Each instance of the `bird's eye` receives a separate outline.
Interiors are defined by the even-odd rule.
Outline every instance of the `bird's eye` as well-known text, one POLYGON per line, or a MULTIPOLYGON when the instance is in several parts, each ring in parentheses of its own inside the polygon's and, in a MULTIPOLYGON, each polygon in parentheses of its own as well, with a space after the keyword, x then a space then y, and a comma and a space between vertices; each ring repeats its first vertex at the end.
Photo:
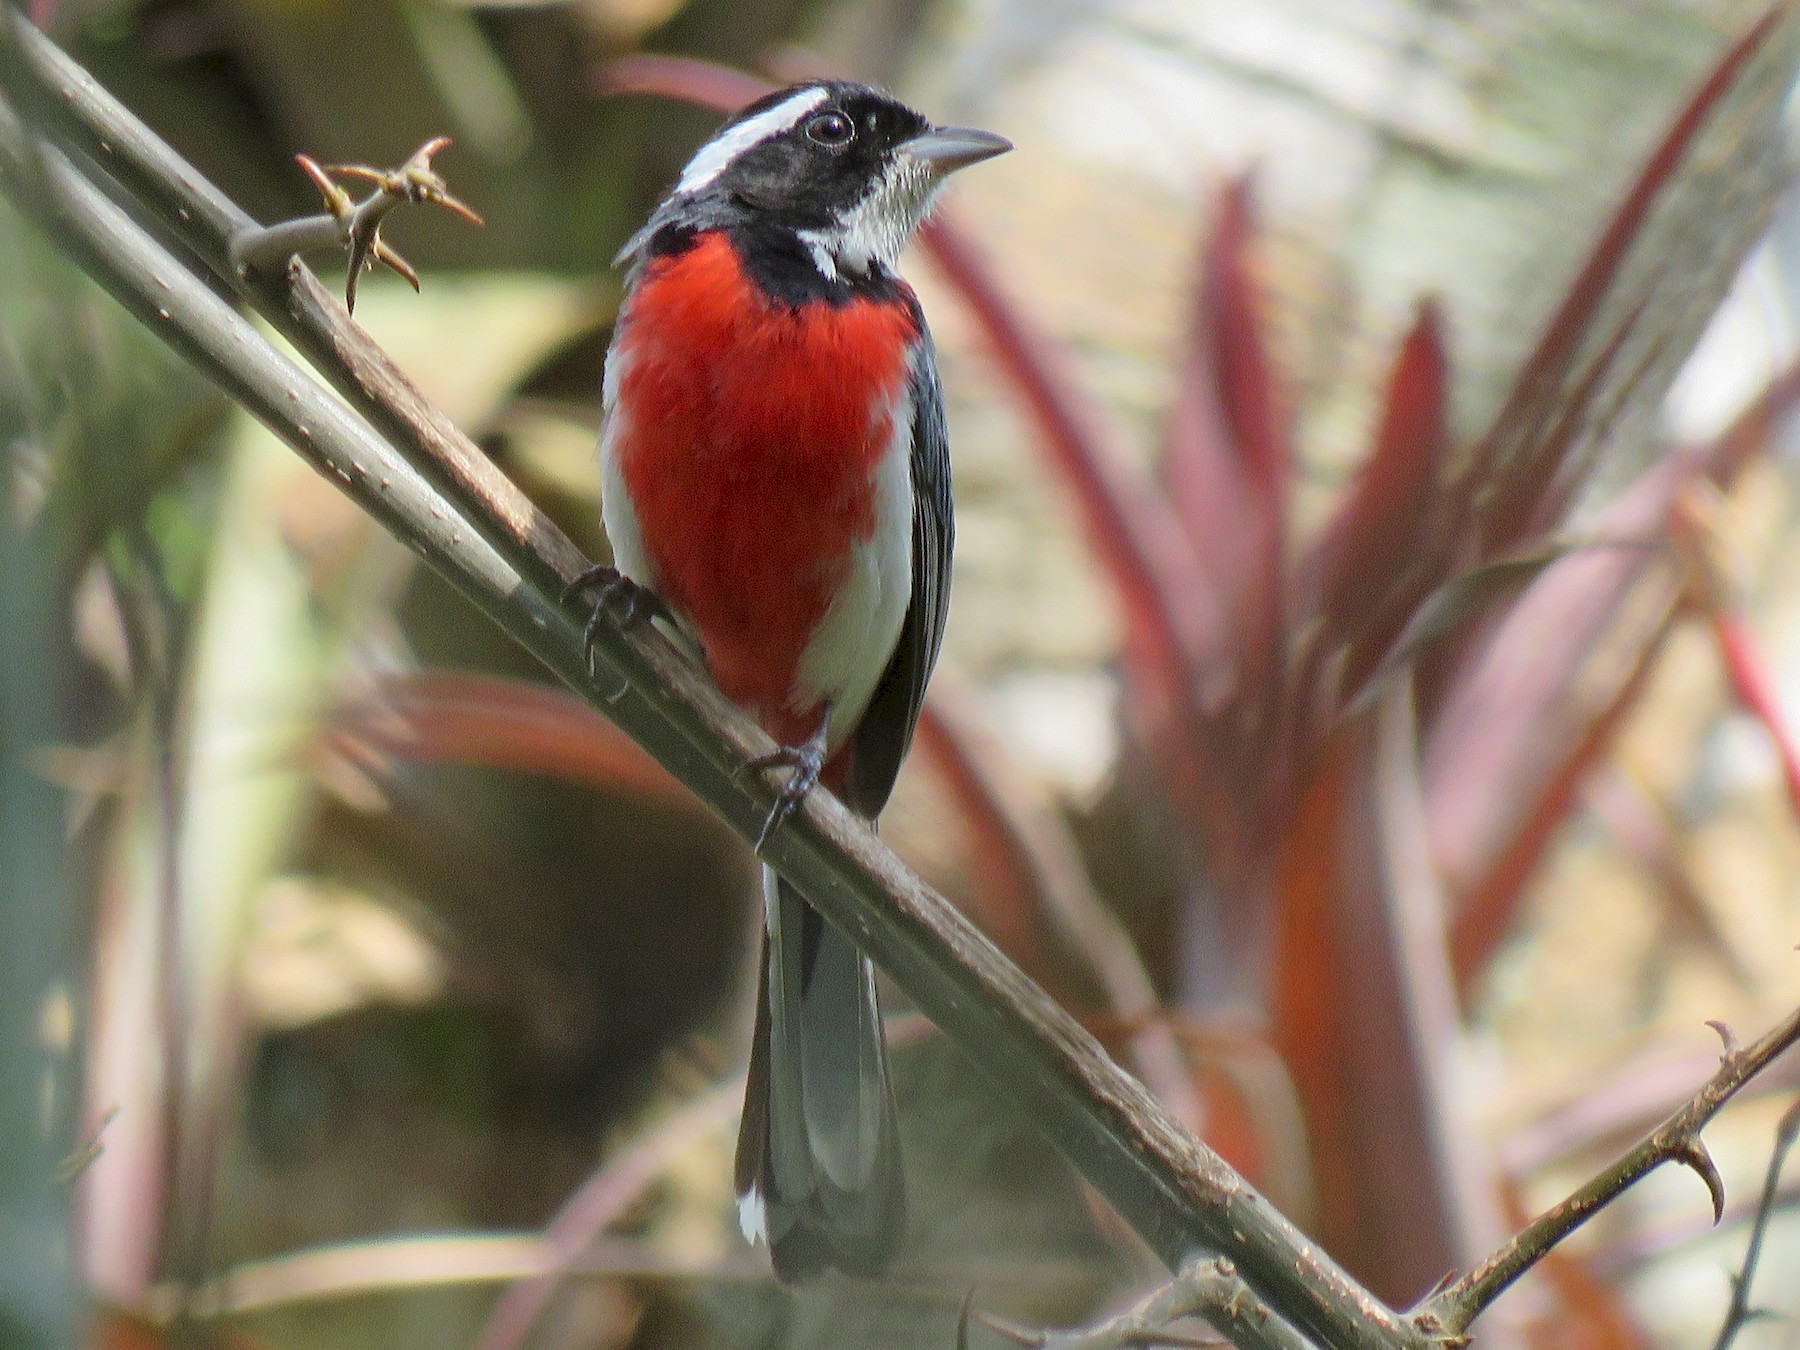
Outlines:
POLYGON ((827 147, 840 147, 850 142, 855 137, 855 127, 852 121, 840 111, 826 111, 815 116, 806 123, 806 134, 814 142, 827 147))

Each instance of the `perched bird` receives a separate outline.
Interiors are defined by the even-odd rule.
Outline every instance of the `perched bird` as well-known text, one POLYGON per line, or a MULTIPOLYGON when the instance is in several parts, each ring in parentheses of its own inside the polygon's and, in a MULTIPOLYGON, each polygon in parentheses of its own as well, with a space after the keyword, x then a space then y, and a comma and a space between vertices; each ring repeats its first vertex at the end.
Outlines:
MULTIPOLYGON (((894 271, 897 259, 949 173, 1011 149, 989 132, 938 126, 867 85, 817 80, 778 91, 745 108, 691 158, 670 195, 621 254, 629 277, 606 367, 601 449, 603 516, 617 568, 591 572, 602 606, 649 607, 698 654, 724 693, 752 714, 782 748, 755 766, 789 770, 768 828, 775 828, 819 780, 872 822, 886 803, 913 732, 944 629, 953 535, 950 469, 935 351, 915 293, 894 271)), ((903 1229, 903 1183, 888 1065, 871 962, 769 869, 764 869, 765 926, 757 1015, 735 1174, 745 1235, 768 1242, 777 1275, 794 1280, 830 1267, 874 1274, 891 1258, 903 1229)))

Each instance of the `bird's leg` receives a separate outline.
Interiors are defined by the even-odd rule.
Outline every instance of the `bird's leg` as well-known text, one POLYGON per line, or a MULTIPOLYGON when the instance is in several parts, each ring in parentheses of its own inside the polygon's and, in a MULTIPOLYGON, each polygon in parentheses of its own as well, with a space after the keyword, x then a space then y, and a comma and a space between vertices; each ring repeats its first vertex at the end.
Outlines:
POLYGON ((565 601, 579 593, 591 593, 594 598, 594 608, 584 627, 584 652, 590 676, 596 674, 594 652, 605 613, 611 611, 625 626, 634 623, 641 617, 652 619, 672 619, 669 608, 653 591, 628 577, 610 564, 597 564, 586 569, 567 584, 562 595, 565 601))
POLYGON ((779 790, 774 804, 758 836, 755 847, 758 854, 767 840, 797 809, 817 784, 826 759, 831 706, 827 703, 822 712, 818 726, 805 742, 794 746, 785 746, 747 761, 741 772, 758 772, 776 768, 787 768, 791 771, 779 790))

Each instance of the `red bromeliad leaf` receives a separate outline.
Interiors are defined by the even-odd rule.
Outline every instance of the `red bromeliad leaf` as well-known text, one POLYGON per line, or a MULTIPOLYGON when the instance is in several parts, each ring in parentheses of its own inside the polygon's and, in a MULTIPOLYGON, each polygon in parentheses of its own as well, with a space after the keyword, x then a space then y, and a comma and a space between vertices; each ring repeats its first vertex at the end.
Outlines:
MULTIPOLYGON (((1800 751, 1780 702, 1775 672, 1743 608, 1734 600, 1726 566, 1719 556, 1723 548, 1709 511, 1692 488, 1677 499, 1672 514, 1675 534, 1688 565, 1690 597, 1705 615, 1733 694, 1742 708, 1763 726, 1781 765, 1791 810, 1800 818, 1800 751)), ((1751 413, 1761 415, 1763 399, 1751 413)))
POLYGON ((1746 465, 1766 451, 1779 428, 1800 408, 1800 361, 1796 361, 1773 376, 1765 387, 1719 436, 1702 451, 1700 456, 1708 481, 1721 488, 1729 488, 1746 465))
POLYGON ((1737 610, 1719 609, 1708 615, 1733 688, 1742 706, 1762 723, 1778 753, 1792 809, 1800 816, 1800 753, 1779 702, 1773 668, 1752 628, 1737 610))
POLYGON ((1361 637, 1364 645, 1382 647, 1399 632, 1404 612, 1436 579, 1421 551, 1433 531, 1433 491, 1447 446, 1448 365, 1441 312, 1435 302, 1422 303, 1394 361, 1373 446, 1352 487, 1319 533, 1300 571, 1300 593, 1311 598, 1308 616, 1320 619, 1320 644, 1361 637))
POLYGON ((678 781, 582 699, 553 686, 462 672, 428 671, 384 679, 374 693, 340 705, 326 720, 326 742, 338 751, 360 759, 373 755, 415 762, 478 765, 552 777, 588 787, 636 793, 671 804, 697 804, 678 781))
POLYGON ((1411 609, 1403 628, 1390 640, 1359 654, 1359 659, 1348 668, 1340 682, 1347 712, 1359 711, 1383 691, 1387 678, 1416 666, 1435 645, 1472 626, 1573 550, 1552 544, 1539 550, 1487 562, 1451 577, 1429 591, 1411 609))
MULTIPOLYGON (((1425 762, 1434 847, 1455 903, 1451 961, 1465 993, 1511 929, 1530 877, 1575 800, 1586 772, 1602 757, 1645 685, 1657 652, 1676 620, 1673 583, 1642 612, 1625 612, 1628 599, 1665 555, 1650 547, 1593 551, 1572 556, 1539 578, 1482 649, 1455 678, 1433 721, 1425 762), (1602 666, 1592 664, 1595 651, 1612 653, 1602 666), (1589 670, 1592 677, 1577 684, 1578 670, 1589 670)), ((1669 539, 1669 514, 1683 491, 1698 478, 1727 489, 1748 462, 1768 447, 1775 429, 1800 405, 1799 361, 1779 373, 1721 435, 1691 456, 1672 456, 1650 470, 1601 517, 1595 532, 1605 538, 1651 542, 1669 539)))
POLYGON ((1581 485, 1566 463, 1571 449, 1586 438, 1602 441, 1662 352, 1662 340, 1652 342, 1628 373, 1615 379, 1616 366, 1644 313, 1648 302, 1640 299, 1618 323, 1599 351, 1559 398, 1553 421, 1511 459, 1489 495, 1494 511, 1487 522, 1486 547, 1491 550, 1550 530, 1562 518, 1581 485), (1597 405, 1602 389, 1608 392, 1610 406, 1602 410, 1597 405))
MULTIPOLYGON (((1791 809, 1800 819, 1800 754, 1780 702, 1773 668, 1743 610, 1724 595, 1725 585, 1716 581, 1694 587, 1719 652, 1733 693, 1740 706, 1762 725, 1779 759, 1791 809)), ((1678 507, 1678 519, 1684 532, 1692 533, 1695 529, 1687 512, 1678 507)))
MULTIPOLYGON (((1477 868, 1468 866, 1460 849, 1444 861, 1447 881, 1463 881, 1466 888, 1453 896, 1455 912, 1450 935, 1451 967, 1465 1000, 1514 926, 1532 876, 1578 799, 1584 777, 1609 751, 1621 725, 1638 702, 1671 625, 1662 625, 1645 640, 1635 660, 1616 674, 1591 702, 1572 708, 1559 707, 1542 736, 1519 745, 1524 755, 1496 766, 1509 783, 1528 778, 1530 792, 1517 811, 1497 810, 1493 835, 1474 842, 1483 848, 1477 868), (1551 737, 1565 734, 1572 738, 1557 746, 1545 744, 1551 737)), ((1508 723, 1522 722, 1536 703, 1530 697, 1505 713, 1508 723)), ((1481 815, 1478 807, 1466 813, 1471 823, 1481 815)), ((1572 652, 1557 651, 1553 659, 1570 659, 1572 652)))
MULTIPOLYGON (((1669 628, 1673 591, 1664 574, 1662 596, 1631 604, 1658 553, 1646 548, 1602 548, 1576 551, 1547 569, 1485 638, 1480 649, 1451 682, 1434 714, 1422 762, 1433 849, 1453 903, 1452 962, 1464 989, 1511 926, 1526 881, 1576 796, 1581 778, 1605 749, 1644 685, 1652 654, 1669 628), (1610 643, 1618 655, 1597 666, 1594 654, 1610 643)), ((1614 540, 1655 539, 1665 518, 1673 489, 1689 469, 1672 458, 1641 480, 1606 513, 1595 533, 1614 540)))
MULTIPOLYGON (((1725 53, 1679 113, 1620 204, 1515 383, 1471 465, 1470 491, 1504 473, 1511 480, 1512 490, 1496 494, 1496 514, 1483 528, 1489 547, 1502 547, 1540 520, 1536 494, 1558 480, 1554 459, 1572 440, 1583 409, 1570 405, 1584 403, 1598 387, 1598 369, 1589 368, 1580 397, 1564 390, 1604 301, 1611 295, 1627 257, 1656 204, 1672 181, 1705 125, 1769 39, 1787 7, 1778 5, 1767 12, 1725 53), (1543 445, 1548 431, 1560 424, 1562 433, 1550 455, 1543 445)), ((1605 347, 1615 354, 1623 334, 1614 333, 1605 347)), ((1612 359, 1605 351, 1595 366, 1612 359)))
POLYGON ((1221 688, 1219 666, 1208 664, 1206 655, 1222 651, 1225 620, 1215 596, 1167 501, 1141 473, 1101 438, 1099 413, 1049 342, 1000 288, 968 238, 942 212, 921 231, 920 244, 973 317, 993 357, 1040 432, 1039 447, 1069 490, 1096 560, 1118 595, 1122 620, 1125 716, 1161 778, 1167 796, 1196 838, 1206 839, 1219 861, 1242 854, 1241 795, 1222 788, 1238 777, 1226 748, 1211 735, 1198 707, 1221 688))
POLYGON ((1226 1019, 1197 1019, 1174 1010, 1163 1014, 1200 1078, 1208 1110, 1205 1137, 1264 1191, 1279 1208, 1304 1226, 1312 1227, 1318 1210, 1305 1116, 1290 1073, 1262 1024, 1226 1019))
POLYGON ((1250 182, 1244 177, 1227 185, 1208 247, 1176 398, 1169 414, 1165 470, 1180 520, 1200 564, 1190 590, 1209 599, 1215 591, 1224 610, 1236 669, 1247 696, 1278 697, 1279 686, 1266 681, 1279 658, 1286 620, 1285 540, 1291 466, 1283 397, 1267 347, 1262 303, 1253 278, 1254 222, 1250 182))
POLYGON ((1337 1068, 1345 1053, 1345 1026, 1334 983, 1328 976, 1335 966, 1336 921, 1333 915, 1340 840, 1344 830, 1356 760, 1348 736, 1334 737, 1299 807, 1285 841, 1275 883, 1279 920, 1270 1006, 1276 1045, 1289 1068, 1305 1109, 1319 1196, 1319 1231, 1330 1244, 1330 1235, 1353 1233, 1356 1220, 1354 1193, 1347 1179, 1354 1175, 1356 1160, 1350 1104, 1336 1088, 1337 1068))
POLYGON ((1252 1094, 1254 1087, 1237 1075, 1230 1061, 1199 1060, 1192 1071, 1200 1087, 1189 1094, 1205 1101, 1204 1119, 1186 1122, 1216 1151, 1258 1188, 1293 1186, 1293 1174, 1275 1175, 1270 1143, 1269 1126, 1252 1094))

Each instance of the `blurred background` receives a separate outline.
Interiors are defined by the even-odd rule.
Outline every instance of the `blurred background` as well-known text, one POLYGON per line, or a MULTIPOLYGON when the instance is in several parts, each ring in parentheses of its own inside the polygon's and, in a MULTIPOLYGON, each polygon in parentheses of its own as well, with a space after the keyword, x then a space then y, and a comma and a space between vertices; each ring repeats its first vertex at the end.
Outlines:
MULTIPOLYGON (((366 278, 356 318, 593 556, 602 557, 593 438, 618 249, 753 75, 834 71, 885 83, 939 120, 993 127, 1019 150, 965 178, 908 268, 942 346, 957 479, 956 597, 933 707, 883 832, 1194 1127, 1382 1297, 1406 1304, 1617 1154, 1713 1071, 1719 1018, 1749 1039, 1800 1001, 1800 765, 1786 727, 1800 708, 1800 454, 1781 415, 1799 393, 1800 213, 1786 204, 1785 118, 1800 36, 1747 0, 1534 0, 566 0, 35 0, 32 17, 206 174, 265 222, 319 209, 293 157, 392 166, 436 133, 456 138, 437 165, 488 225, 403 210, 387 230, 424 279, 366 278)), ((1156 1262, 1020 1115, 898 999, 889 1000, 912 1191, 909 1248, 893 1280, 780 1289, 734 1231, 728 1187, 754 948, 748 850, 405 551, 81 278, 1 205, 0 883, 13 1105, 61 1113, 84 1144, 59 1180, 97 1346, 480 1348, 953 1346, 960 1300, 1034 1326, 1082 1321, 1155 1282, 1156 1262)), ((1483 1346, 1710 1346, 1798 1064, 1760 1078, 1710 1132, 1731 1196, 1718 1228, 1691 1173, 1653 1176, 1478 1325, 1483 1346)), ((1800 1168, 1782 1190, 1757 1292, 1800 1317, 1800 1168)), ((1749 1326, 1740 1347, 1800 1346, 1794 1320, 1749 1326)))

